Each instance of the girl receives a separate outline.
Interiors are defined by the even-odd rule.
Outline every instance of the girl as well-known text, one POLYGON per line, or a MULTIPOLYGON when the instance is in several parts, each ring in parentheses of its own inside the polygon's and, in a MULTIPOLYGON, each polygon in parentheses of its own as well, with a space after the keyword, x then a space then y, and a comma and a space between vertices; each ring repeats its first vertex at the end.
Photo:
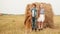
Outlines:
POLYGON ((41 8, 40 11, 39 18, 37 19, 38 23, 38 28, 39 30, 43 28, 43 23, 45 19, 45 12, 43 6, 43 4, 41 4, 40 7, 41 8))

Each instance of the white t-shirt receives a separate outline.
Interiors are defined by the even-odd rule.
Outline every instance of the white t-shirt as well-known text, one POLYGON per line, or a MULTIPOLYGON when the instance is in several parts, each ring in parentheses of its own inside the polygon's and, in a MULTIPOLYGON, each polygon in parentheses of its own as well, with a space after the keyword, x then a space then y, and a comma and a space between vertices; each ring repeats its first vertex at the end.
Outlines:
POLYGON ((32 10, 32 15, 34 18, 34 10, 32 10))

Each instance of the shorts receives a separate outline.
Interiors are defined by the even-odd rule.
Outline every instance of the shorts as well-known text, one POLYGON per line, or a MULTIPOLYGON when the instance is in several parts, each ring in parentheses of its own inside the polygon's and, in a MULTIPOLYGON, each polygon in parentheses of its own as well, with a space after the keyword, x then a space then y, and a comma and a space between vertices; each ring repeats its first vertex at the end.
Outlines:
POLYGON ((39 18, 36 20, 39 22, 44 22, 45 18, 45 15, 44 14, 40 14, 39 18))

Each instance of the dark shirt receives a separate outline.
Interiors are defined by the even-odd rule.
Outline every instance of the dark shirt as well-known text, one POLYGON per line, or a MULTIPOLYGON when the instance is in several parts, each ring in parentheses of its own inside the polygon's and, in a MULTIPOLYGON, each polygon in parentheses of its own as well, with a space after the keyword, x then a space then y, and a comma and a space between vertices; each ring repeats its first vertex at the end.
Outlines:
POLYGON ((36 8, 32 8, 31 13, 32 11, 32 17, 36 17, 37 13, 37 12, 36 8))

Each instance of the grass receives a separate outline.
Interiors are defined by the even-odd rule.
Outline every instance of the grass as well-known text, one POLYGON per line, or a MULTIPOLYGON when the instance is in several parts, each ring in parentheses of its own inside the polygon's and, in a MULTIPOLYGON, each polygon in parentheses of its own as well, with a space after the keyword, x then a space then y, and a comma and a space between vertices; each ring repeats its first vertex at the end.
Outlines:
MULTIPOLYGON (((24 34, 24 18, 25 20, 24 16, 20 15, 22 16, 16 15, 17 16, 13 15, 2 15, 4 16, 0 16, 0 34, 24 34)), ((41 30, 43 31, 37 31, 39 32, 32 31, 31 34, 60 34, 60 16, 54 16, 54 24, 56 27, 56 29, 52 29, 48 28, 41 30)))

